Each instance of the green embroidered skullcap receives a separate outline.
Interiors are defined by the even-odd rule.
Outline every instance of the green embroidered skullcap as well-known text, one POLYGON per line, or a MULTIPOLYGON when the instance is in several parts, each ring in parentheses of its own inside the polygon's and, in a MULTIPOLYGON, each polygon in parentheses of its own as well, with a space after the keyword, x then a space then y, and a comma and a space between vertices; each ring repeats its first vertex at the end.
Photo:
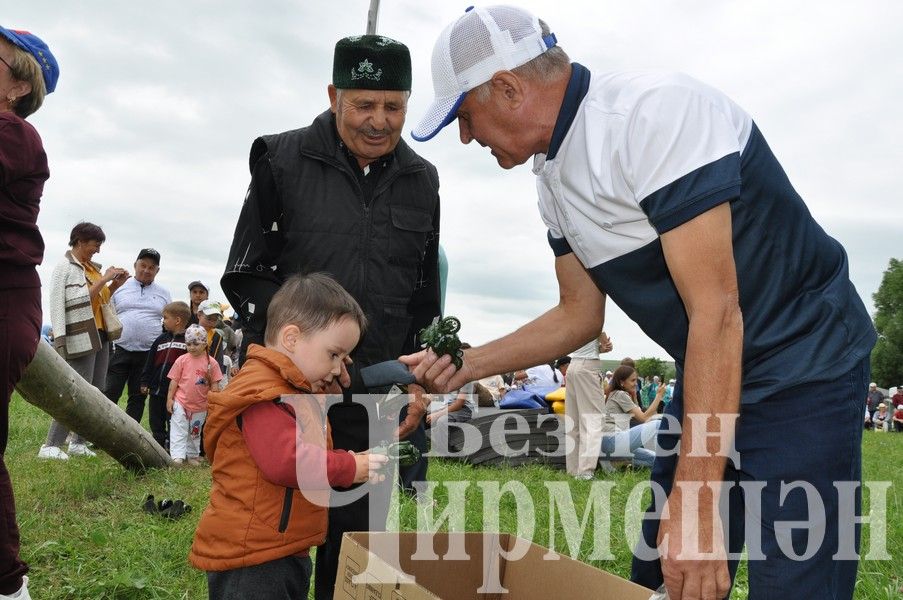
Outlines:
POLYGON ((411 63, 409 50, 406 45, 387 37, 378 35, 349 36, 338 41, 335 47, 333 70, 333 85, 340 89, 396 90, 407 91, 411 90, 411 63))

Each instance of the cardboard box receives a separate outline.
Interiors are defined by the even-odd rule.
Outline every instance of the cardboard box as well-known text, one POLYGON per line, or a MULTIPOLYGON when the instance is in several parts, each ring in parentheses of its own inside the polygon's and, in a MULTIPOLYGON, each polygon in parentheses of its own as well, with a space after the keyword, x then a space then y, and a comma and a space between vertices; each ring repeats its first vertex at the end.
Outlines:
POLYGON ((470 533, 373 533, 351 532, 343 535, 334 600, 549 600, 553 598, 567 598, 571 600, 649 600, 653 591, 510 534, 470 533))

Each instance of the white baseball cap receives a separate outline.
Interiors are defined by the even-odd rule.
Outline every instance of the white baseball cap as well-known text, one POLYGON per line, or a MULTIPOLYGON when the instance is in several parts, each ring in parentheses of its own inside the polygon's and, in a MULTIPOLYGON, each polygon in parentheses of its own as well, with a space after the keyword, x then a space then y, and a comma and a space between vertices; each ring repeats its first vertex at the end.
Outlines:
POLYGON ((554 34, 543 36, 538 18, 523 9, 509 6, 469 7, 464 14, 444 29, 435 44, 432 56, 432 76, 435 97, 426 114, 412 132, 412 137, 418 141, 427 141, 456 118, 456 112, 467 92, 490 80, 495 73, 516 68, 530 61, 556 45, 557 40, 554 34))
POLYGON ((205 300, 200 303, 198 307, 197 311, 202 313, 208 316, 218 315, 222 316, 223 312, 222 305, 218 302, 210 300, 205 300))

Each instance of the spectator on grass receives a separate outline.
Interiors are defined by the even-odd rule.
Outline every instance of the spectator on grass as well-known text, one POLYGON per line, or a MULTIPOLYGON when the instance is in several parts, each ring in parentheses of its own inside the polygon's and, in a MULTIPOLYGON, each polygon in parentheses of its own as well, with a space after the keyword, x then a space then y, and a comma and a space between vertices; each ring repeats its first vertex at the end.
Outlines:
POLYGON ((154 281, 160 269, 160 253, 152 248, 140 249, 134 264, 134 276, 113 294, 112 300, 123 326, 121 337, 115 341, 107 374, 105 393, 108 399, 117 404, 126 386, 128 395, 126 413, 140 424, 143 416, 146 396, 141 390, 141 378, 150 348, 162 331, 163 308, 171 302, 170 292, 154 281))
POLYGON ((142 393, 149 394, 149 423, 153 437, 161 447, 168 449, 170 440, 169 435, 169 425, 170 421, 166 406, 169 384, 168 374, 176 360, 187 351, 185 332, 189 324, 191 315, 189 307, 185 302, 177 301, 166 305, 163 309, 163 327, 165 331, 154 341, 148 354, 140 383, 142 393))
POLYGON ((873 414, 872 420, 875 431, 889 431, 890 414, 887 410, 885 403, 881 402, 878 406, 878 410, 873 414))
POLYGON ((209 287, 203 282, 199 280, 195 280, 188 285, 189 295, 189 305, 191 312, 191 324, 199 324, 197 314, 201 302, 208 300, 209 296, 209 287))
POLYGON ((498 406, 499 401, 503 398, 509 388, 502 375, 499 374, 481 379, 479 382, 489 393, 492 399, 494 405, 498 406))
POLYGON ((895 393, 892 398, 892 405, 895 407, 900 406, 903 402, 903 385, 898 385, 895 393))
POLYGON ((598 336, 571 354, 570 384, 566 386, 565 407, 566 436, 570 440, 566 446, 571 449, 566 456, 566 469, 568 474, 582 479, 591 478, 598 462, 598 455, 603 431, 602 424, 605 407, 605 393, 600 375, 602 365, 600 354, 610 352, 613 348, 612 342, 603 330, 598 336))
MULTIPOLYGON (((106 238, 102 229, 93 223, 80 222, 71 230, 69 244, 70 248, 54 269, 51 277, 49 298, 51 324, 55 333, 54 346, 67 363, 88 383, 104 390, 110 353, 110 342, 107 335, 101 305, 109 303, 112 294, 130 278, 126 269, 111 266, 101 273, 102 266, 90 259, 99 251, 106 238)), ((67 460, 70 455, 95 456, 80 435, 74 434, 68 448, 68 454, 61 449, 70 432, 64 425, 54 419, 51 423, 46 439, 38 454, 39 458, 67 460)))
POLYGON ((514 378, 521 388, 528 389, 534 388, 539 389, 557 388, 561 386, 563 381, 563 374, 551 364, 541 364, 515 373, 514 378))
MULTIPOLYGON (((449 423, 469 423, 477 409, 477 396, 474 392, 474 382, 469 382, 455 392, 440 395, 430 405, 430 410, 426 417, 426 422, 430 429, 431 449, 431 456, 441 456, 449 454, 449 423)), ((470 348, 470 344, 462 343, 461 348, 466 349, 470 348)))
POLYGON ((651 467, 655 457, 655 452, 648 448, 654 439, 659 426, 659 421, 653 418, 664 395, 664 386, 659 386, 655 397, 645 411, 636 406, 630 392, 635 390, 638 378, 635 368, 623 365, 615 370, 612 380, 611 389, 606 400, 602 442, 602 464, 604 468, 609 468, 608 458, 631 458, 634 466, 651 467), (632 419, 641 423, 633 427, 629 426, 632 419))
POLYGON ((877 409, 878 404, 884 401, 886 398, 885 394, 878 389, 876 383, 873 382, 869 384, 869 388, 867 396, 867 407, 871 417, 877 409))
POLYGON ((0 348, 4 352, 0 364, 0 516, 0 595, 29 599, 27 571, 28 567, 19 554, 19 537, 12 483, 4 461, 9 429, 9 405, 14 388, 37 351, 41 326, 41 283, 36 267, 43 261, 44 243, 36 222, 44 185, 50 174, 42 141, 34 127, 24 119, 39 109, 46 95, 54 90, 59 73, 57 62, 45 43, 32 33, 0 27, 0 162, 0 307, 0 348))
POLYGON ((893 424, 895 432, 903 432, 903 403, 902 405, 897 406, 893 414, 893 424))
POLYGON ((207 334, 207 346, 209 354, 217 363, 222 371, 226 368, 223 360, 225 347, 222 334, 220 328, 223 314, 221 304, 210 300, 206 300, 201 302, 196 313, 199 325, 204 328, 207 334))

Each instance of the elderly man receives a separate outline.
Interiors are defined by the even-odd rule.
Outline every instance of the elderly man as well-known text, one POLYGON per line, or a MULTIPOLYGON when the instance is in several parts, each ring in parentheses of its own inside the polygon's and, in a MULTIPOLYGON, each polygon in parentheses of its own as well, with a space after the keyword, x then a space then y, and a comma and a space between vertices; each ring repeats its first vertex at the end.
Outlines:
POLYGON ((140 381, 148 352, 162 329, 161 321, 163 307, 171 302, 170 292, 153 281, 159 272, 160 254, 156 249, 146 248, 140 251, 134 265, 135 274, 112 295, 112 302, 123 325, 122 335, 115 343, 107 374, 105 394, 112 402, 117 403, 127 383, 128 387, 127 414, 138 422, 142 419, 146 397, 142 391, 140 381))
MULTIPOLYGON (((329 409, 334 447, 356 451, 372 447, 377 440, 369 440, 366 408, 351 401, 351 393, 367 392, 358 369, 415 350, 418 332, 440 313, 438 262, 439 207, 437 169, 411 150, 401 138, 411 86, 410 54, 406 46, 385 36, 368 35, 343 38, 335 46, 332 83, 328 87, 330 107, 305 128, 256 139, 249 158, 252 178, 238 222, 226 270, 220 285, 243 322, 243 353, 249 343, 261 343, 269 300, 285 278, 296 272, 324 271, 335 277, 361 305, 369 320, 368 327, 353 354, 344 402, 329 409)), ((342 532, 369 529, 367 496, 351 505, 330 508, 328 540, 317 551, 315 589, 317 598, 332 598, 342 532)), ((425 444, 425 434, 420 426, 415 443, 425 444)), ((409 476, 423 480, 426 468, 409 476)))
POLYGON ((878 389, 876 383, 872 381, 869 386, 867 397, 867 408, 870 420, 877 408, 879 403, 883 402, 886 398, 885 394, 878 389))
MULTIPOLYGON (((862 391, 868 383, 869 353, 877 335, 849 278, 846 252, 816 224, 750 116, 722 93, 685 75, 653 72, 600 73, 571 62, 545 24, 517 7, 472 8, 443 31, 433 52, 434 103, 413 136, 425 141, 457 117, 461 142, 488 146, 500 166, 507 169, 533 159, 541 211, 555 258, 561 299, 557 306, 505 338, 468 351, 458 373, 447 358, 426 351, 402 359, 433 389, 451 389, 483 376, 542 362, 582 345, 599 332, 608 295, 677 361, 678 382, 658 441, 662 448, 652 472, 653 483, 668 496, 655 497, 634 561, 633 580, 654 589, 664 581, 672 599, 726 597, 745 537, 750 541, 749 598, 851 598, 856 578, 858 535, 833 483, 861 480, 862 391), (814 531, 783 535, 774 524, 810 518, 814 531), (809 491, 820 496, 825 510, 808 511, 809 491), (824 541, 814 533, 824 527, 824 541)), ((859 491, 848 502, 859 508, 859 491)))

